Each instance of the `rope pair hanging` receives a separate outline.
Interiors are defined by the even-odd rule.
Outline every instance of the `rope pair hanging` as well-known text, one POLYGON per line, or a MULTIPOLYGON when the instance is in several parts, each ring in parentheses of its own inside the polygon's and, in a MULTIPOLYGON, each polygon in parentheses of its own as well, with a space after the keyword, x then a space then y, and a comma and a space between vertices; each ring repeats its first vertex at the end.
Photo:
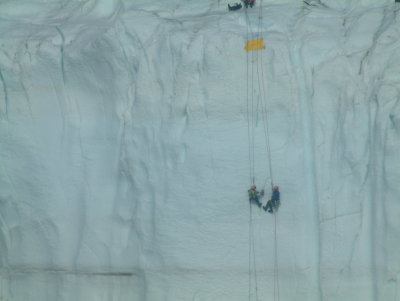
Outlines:
MULTIPOLYGON (((269 124, 265 83, 264 77, 263 58, 264 40, 262 36, 262 1, 260 1, 257 31, 256 33, 252 32, 250 19, 247 10, 245 14, 247 23, 246 44, 245 49, 247 50, 246 55, 246 96, 247 116, 248 136, 250 179, 251 185, 255 185, 256 180, 255 163, 255 130, 257 122, 258 110, 261 102, 261 109, 263 126, 269 170, 269 174, 271 181, 271 187, 273 187, 273 174, 271 152, 270 141, 269 124), (258 92, 258 97, 256 103, 256 96, 255 83, 254 79, 255 75, 257 76, 258 92), (250 40, 250 35, 256 39, 250 40), (254 61, 256 65, 256 70, 254 66, 254 61)), ((266 178, 263 187, 265 187, 267 182, 268 176, 266 178)))
MULTIPOLYGON (((269 124, 268 113, 266 99, 266 91, 264 78, 263 57, 264 41, 262 35, 262 22, 263 18, 262 11, 262 0, 260 0, 259 11, 257 37, 250 41, 250 32, 254 38, 254 34, 251 30, 251 24, 247 10, 245 11, 247 25, 246 42, 246 99, 247 115, 248 137, 248 141, 250 180, 251 185, 255 185, 256 181, 255 170, 255 134, 257 109, 260 102, 255 103, 255 94, 254 77, 255 73, 253 61, 256 61, 256 69, 259 97, 261 100, 261 106, 263 126, 269 170, 269 174, 271 181, 271 189, 274 185, 271 154, 269 124), (249 61, 249 53, 251 53, 251 65, 249 61)), ((252 277, 254 280, 255 298, 258 301, 258 283, 256 257, 254 239, 254 231, 252 211, 252 207, 250 203, 249 230, 249 301, 251 300, 252 284, 252 277)), ((274 301, 280 300, 279 287, 279 273, 278 262, 277 239, 277 229, 276 212, 274 216, 274 301)), ((266 186, 268 177, 266 176, 264 187, 266 186)))

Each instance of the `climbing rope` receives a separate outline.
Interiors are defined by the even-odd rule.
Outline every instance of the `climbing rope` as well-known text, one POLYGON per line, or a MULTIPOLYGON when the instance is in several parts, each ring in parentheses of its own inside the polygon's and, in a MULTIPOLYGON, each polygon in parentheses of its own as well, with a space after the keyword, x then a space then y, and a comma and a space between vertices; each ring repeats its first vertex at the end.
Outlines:
MULTIPOLYGON (((250 181, 251 185, 255 185, 256 180, 255 175, 255 129, 256 125, 255 108, 254 75, 254 67, 253 63, 254 59, 254 51, 250 55, 247 51, 246 58, 246 94, 247 116, 248 136, 249 158, 249 167, 250 181)), ((255 300, 258 301, 258 284, 257 269, 255 248, 254 229, 252 211, 252 205, 249 201, 249 289, 248 293, 249 301, 252 299, 252 293, 254 290, 255 300), (251 282, 254 278, 254 283, 251 282)), ((251 28, 249 27, 250 22, 248 14, 246 9, 246 20, 248 25, 246 35, 247 40, 249 40, 251 28)))
POLYGON ((275 211, 274 216, 274 301, 276 300, 278 301, 280 300, 279 285, 279 275, 278 260, 277 235, 277 216, 275 211))
MULTIPOLYGON (((264 51, 258 51, 257 54, 258 55, 257 62, 261 62, 257 66, 257 73, 261 103, 263 122, 263 127, 265 139, 266 147, 266 151, 268 159, 269 172, 271 181, 271 187, 273 187, 273 176, 272 163, 270 142, 269 123, 267 104, 266 90, 265 83, 264 74, 263 61, 264 51), (260 68, 261 70, 261 76, 260 73, 260 68)), ((262 4, 262 0, 261 0, 259 8, 258 25, 258 31, 260 34, 260 38, 264 37, 263 36, 262 31, 263 13, 262 4)), ((267 176, 264 183, 265 188, 267 181, 267 176)))
MULTIPOLYGON (((255 186, 255 173, 254 160, 255 156, 254 143, 254 121, 253 123, 254 118, 253 103, 254 96, 253 89, 250 98, 249 69, 249 52, 246 52, 246 94, 247 116, 248 136, 249 158, 249 167, 250 183, 255 186), (251 99, 251 105, 249 104, 251 99), (249 111, 251 107, 251 112, 249 111)), ((249 31, 249 27, 247 25, 247 31, 246 36, 248 41, 250 35, 249 31)), ((246 17, 248 23, 249 21, 248 16, 246 10, 246 17)))
MULTIPOLYGON (((274 181, 272 163, 270 142, 269 121, 264 72, 263 67, 263 51, 252 51, 250 60, 248 51, 246 57, 247 72, 246 81, 246 93, 247 115, 249 153, 250 181, 255 186, 255 140, 256 116, 261 99, 261 106, 264 135, 269 169, 269 173, 271 188, 274 186, 274 181), (254 61, 256 64, 257 81, 259 94, 255 104, 254 65, 254 61), (249 82, 251 72, 251 84, 249 82)), ((251 204, 250 203, 249 238, 249 301, 251 300, 252 284, 252 278, 254 278, 255 298, 258 301, 258 289, 257 270, 254 237, 254 230, 251 204)), ((279 282, 278 249, 277 226, 277 216, 274 212, 274 301, 280 301, 279 282)), ((262 39, 262 23, 263 19, 262 0, 260 0, 258 19, 257 38, 262 39)), ((247 42, 250 38, 250 31, 254 38, 249 17, 246 9, 247 34, 247 42)), ((267 175, 264 184, 265 189, 268 179, 267 175)))
MULTIPOLYGON (((249 156, 250 180, 251 185, 255 185, 255 134, 255 130, 257 122, 257 118, 256 118, 259 106, 261 106, 262 118, 267 158, 268 160, 269 176, 272 188, 274 182, 273 175, 270 141, 269 122, 267 106, 266 90, 265 83, 263 65, 263 51, 251 51, 251 55, 247 51, 246 58, 246 94, 247 114, 248 134, 249 156), (258 90, 259 94, 256 102, 255 82, 254 78, 255 74, 257 77, 258 90)), ((251 36, 262 40, 262 22, 263 18, 262 7, 262 1, 260 1, 258 19, 257 30, 256 34, 251 28, 251 24, 247 9, 245 13, 247 25, 246 37, 248 42, 251 36)), ((263 188, 265 188, 268 180, 268 176, 266 176, 263 188)))
MULTIPOLYGON (((247 114, 248 136, 249 158, 249 167, 250 181, 251 185, 255 185, 255 120, 254 97, 254 72, 253 68, 254 52, 250 56, 248 51, 246 57, 246 94, 247 114), (249 81, 251 76, 251 83, 249 81)), ((249 301, 252 299, 252 292, 254 287, 256 301, 258 300, 258 283, 256 259, 255 248, 254 229, 252 211, 252 205, 249 201, 249 289, 248 293, 249 301), (254 279, 254 284, 252 284, 252 279, 254 279)), ((247 40, 249 40, 251 27, 250 29, 248 25, 246 34, 247 40)), ((246 9, 246 18, 247 24, 250 24, 249 16, 246 9)))
MULTIPOLYGON (((269 118, 267 107, 267 101, 265 83, 264 76, 263 59, 264 53, 262 50, 260 53, 261 76, 260 83, 261 80, 260 91, 262 102, 263 124, 266 146, 267 153, 269 166, 269 170, 271 181, 271 189, 274 185, 274 179, 273 174, 271 152, 270 142, 269 123, 269 118)), ((278 247, 277 224, 277 215, 275 210, 274 213, 274 301, 279 301, 280 299, 279 282, 278 247)), ((258 30, 261 34, 262 27, 263 15, 262 4, 262 0, 260 0, 259 17, 259 23, 258 30)), ((258 76, 260 79, 260 73, 257 64, 257 70, 258 76)), ((264 184, 265 187, 267 181, 267 177, 264 184)))
POLYGON ((255 297, 257 301, 258 301, 258 280, 257 271, 256 267, 257 267, 255 251, 254 227, 253 222, 252 211, 252 207, 250 203, 250 221, 249 226, 250 224, 249 231, 249 300, 251 300, 252 284, 252 278, 254 278, 254 283, 255 297))

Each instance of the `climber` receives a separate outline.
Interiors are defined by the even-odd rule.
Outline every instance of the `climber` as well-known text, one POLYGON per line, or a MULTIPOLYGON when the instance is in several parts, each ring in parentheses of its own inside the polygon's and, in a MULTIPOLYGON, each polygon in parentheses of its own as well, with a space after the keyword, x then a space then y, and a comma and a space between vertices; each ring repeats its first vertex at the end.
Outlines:
POLYGON ((279 186, 274 186, 271 198, 267 203, 265 206, 263 206, 264 211, 268 211, 269 213, 273 213, 273 211, 277 211, 280 205, 280 197, 279 186))
POLYGON ((229 11, 234 11, 238 10, 242 8, 242 4, 240 3, 235 3, 235 4, 231 6, 229 3, 228 6, 229 11))
POLYGON ((256 186, 253 185, 248 191, 249 197, 249 202, 257 204, 257 205, 260 209, 262 204, 260 201, 264 194, 264 190, 260 190, 262 191, 260 192, 256 190, 256 186))
POLYGON ((254 6, 255 2, 255 0, 242 0, 245 6, 245 8, 248 8, 249 5, 251 8, 254 6))

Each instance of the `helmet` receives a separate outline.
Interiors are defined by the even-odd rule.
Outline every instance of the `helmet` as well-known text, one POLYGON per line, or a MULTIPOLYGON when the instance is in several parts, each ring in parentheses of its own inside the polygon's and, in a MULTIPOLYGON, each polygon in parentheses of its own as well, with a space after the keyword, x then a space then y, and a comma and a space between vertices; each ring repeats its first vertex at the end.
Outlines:
POLYGON ((252 187, 251 185, 251 190, 256 190, 256 186, 254 184, 252 187))
POLYGON ((274 185, 273 190, 279 190, 279 186, 275 186, 274 185))

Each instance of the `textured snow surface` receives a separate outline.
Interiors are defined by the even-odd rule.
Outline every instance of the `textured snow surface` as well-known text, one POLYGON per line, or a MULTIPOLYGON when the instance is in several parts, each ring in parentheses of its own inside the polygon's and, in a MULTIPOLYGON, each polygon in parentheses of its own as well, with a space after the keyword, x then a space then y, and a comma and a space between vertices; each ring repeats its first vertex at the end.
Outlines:
MULTIPOLYGON (((0 1, 0 301, 90 301, 255 300, 254 283, 249 297, 249 208, 247 190, 250 184, 246 86, 246 53, 243 49, 248 31, 256 32, 260 5, 248 10, 249 24, 244 11, 228 13, 225 1, 116 1, 0 1)), ((400 301, 400 32, 399 7, 390 1, 315 0, 306 2, 294 1, 263 1, 262 33, 266 43, 262 62, 266 91, 274 181, 281 186, 282 206, 277 216, 280 300, 313 301, 400 301)), ((259 300, 273 300, 274 252, 274 218, 254 206, 252 213, 259 300)), ((254 84, 257 101, 255 159, 256 184, 260 187, 270 180, 258 86, 254 84)), ((249 54, 250 66, 257 66, 256 56, 249 54)))

